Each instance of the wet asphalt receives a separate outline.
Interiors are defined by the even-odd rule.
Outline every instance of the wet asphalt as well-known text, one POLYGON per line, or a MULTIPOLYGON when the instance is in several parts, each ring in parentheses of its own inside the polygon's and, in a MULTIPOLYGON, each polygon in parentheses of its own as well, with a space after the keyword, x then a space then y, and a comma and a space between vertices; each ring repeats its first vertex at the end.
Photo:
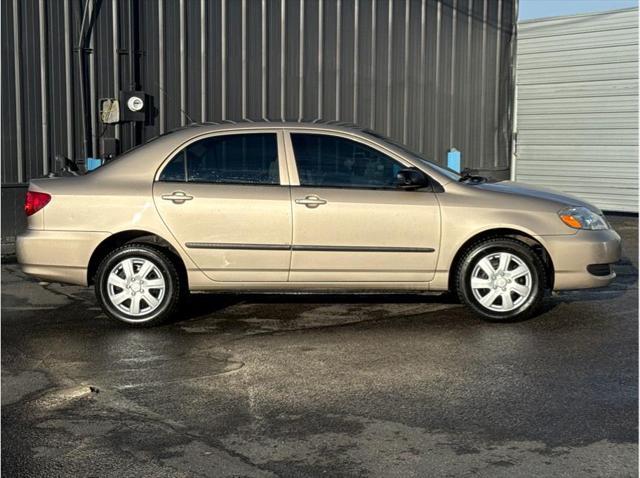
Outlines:
POLYGON ((193 295, 178 322, 157 329, 129 329, 109 321, 98 309, 92 289, 40 283, 25 277, 14 263, 2 266, 2 476, 157 477, 367 476, 394 477, 638 476, 638 218, 611 216, 611 221, 624 239, 624 259, 616 268, 618 279, 607 289, 566 293, 547 297, 542 315, 524 322, 501 324, 482 322, 460 305, 431 296, 391 295, 193 295))

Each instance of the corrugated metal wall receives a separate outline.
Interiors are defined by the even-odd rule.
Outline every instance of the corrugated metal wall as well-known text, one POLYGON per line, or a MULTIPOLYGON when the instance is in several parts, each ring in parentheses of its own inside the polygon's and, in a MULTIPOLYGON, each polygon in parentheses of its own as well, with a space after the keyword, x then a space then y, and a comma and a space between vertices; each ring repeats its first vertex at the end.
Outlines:
MULTIPOLYGON (((370 127, 444 163, 447 149, 455 147, 463 152, 463 165, 502 174, 509 170, 512 91, 512 44, 516 0, 91 0, 94 21, 89 22, 89 96, 91 100, 92 151, 99 153, 100 136, 119 138, 121 152, 158 134, 189 122, 187 115, 195 121, 218 121, 226 119, 337 119, 370 127), (152 95, 157 114, 152 123, 138 127, 127 125, 105 127, 98 122, 97 99, 116 96, 119 90, 137 87, 152 95)), ((22 184, 51 170, 56 153, 81 158, 83 141, 77 52, 84 0, 6 0, 1 2, 3 103, 2 168, 3 196, 8 186, 22 184)))
POLYGON ((605 210, 638 212, 638 9, 556 18, 521 23, 518 29, 517 89, 517 158, 514 165, 517 180, 551 187, 583 197, 605 210))

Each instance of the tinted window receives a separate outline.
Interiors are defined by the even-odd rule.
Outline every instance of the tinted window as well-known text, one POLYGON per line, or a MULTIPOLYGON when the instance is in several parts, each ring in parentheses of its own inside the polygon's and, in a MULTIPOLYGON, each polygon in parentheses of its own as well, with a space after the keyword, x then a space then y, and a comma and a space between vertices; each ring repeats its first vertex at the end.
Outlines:
POLYGON ((392 145, 426 165, 437 170, 440 173, 455 181, 460 179, 460 174, 453 170, 438 164, 411 150, 402 144, 380 134, 366 128, 363 132, 377 139, 380 139, 392 145))
POLYGON ((186 176, 186 180, 192 182, 201 182, 243 184, 279 184, 279 175, 277 141, 276 135, 271 132, 266 134, 244 134, 210 137, 191 144, 177 155, 165 168, 160 176, 160 180, 171 181, 184 181, 186 176), (186 160, 186 169, 184 164, 186 160))
POLYGON ((403 169, 402 165, 376 150, 360 143, 335 136, 292 133, 291 137, 301 186, 314 186, 368 188, 396 188, 396 176, 399 170, 403 169))
POLYGON ((184 151, 182 151, 176 155, 172 161, 166 166, 161 175, 160 180, 167 181, 185 181, 185 176, 186 172, 184 158, 184 151))

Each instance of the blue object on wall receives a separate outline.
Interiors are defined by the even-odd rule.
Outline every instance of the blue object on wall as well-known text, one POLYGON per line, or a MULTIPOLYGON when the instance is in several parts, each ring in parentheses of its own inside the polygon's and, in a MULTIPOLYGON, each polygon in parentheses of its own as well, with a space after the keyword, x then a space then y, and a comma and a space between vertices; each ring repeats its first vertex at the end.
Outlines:
POLYGON ((455 171, 459 173, 461 170, 461 152, 453 148, 448 151, 447 156, 447 167, 450 169, 455 171))
POLYGON ((86 163, 86 167, 87 171, 91 171, 98 168, 99 167, 103 164, 103 160, 99 158, 87 158, 86 163))

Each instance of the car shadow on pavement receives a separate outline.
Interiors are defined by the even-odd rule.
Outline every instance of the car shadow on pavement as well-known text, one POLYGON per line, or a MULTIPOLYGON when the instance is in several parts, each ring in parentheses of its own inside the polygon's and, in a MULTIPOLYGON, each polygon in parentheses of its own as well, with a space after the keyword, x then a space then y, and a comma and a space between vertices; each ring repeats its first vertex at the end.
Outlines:
MULTIPOLYGON (((462 308, 457 296, 450 293, 437 294, 372 292, 348 293, 284 293, 259 292, 245 293, 191 294, 172 324, 177 325, 190 325, 209 320, 226 323, 230 327, 239 326, 238 322, 258 324, 272 323, 274 329, 280 324, 285 328, 287 323, 306 321, 305 328, 320 322, 327 326, 389 318, 416 316, 439 312, 438 317, 444 317, 449 309, 457 309, 455 315, 462 313, 471 317, 472 312, 462 308)), ((637 288, 638 270, 629 258, 625 257, 614 267, 618 278, 606 288, 558 292, 547 295, 539 313, 525 321, 533 320, 553 310, 563 303, 599 301, 616 299, 637 288)))
POLYGON ((172 325, 189 326, 206 323, 226 324, 225 328, 229 327, 234 328, 247 323, 262 329, 267 323, 271 329, 292 328, 294 323, 303 328, 337 325, 398 317, 414 316, 461 307, 457 299, 449 294, 363 293, 221 293, 217 294, 190 294, 172 325))

